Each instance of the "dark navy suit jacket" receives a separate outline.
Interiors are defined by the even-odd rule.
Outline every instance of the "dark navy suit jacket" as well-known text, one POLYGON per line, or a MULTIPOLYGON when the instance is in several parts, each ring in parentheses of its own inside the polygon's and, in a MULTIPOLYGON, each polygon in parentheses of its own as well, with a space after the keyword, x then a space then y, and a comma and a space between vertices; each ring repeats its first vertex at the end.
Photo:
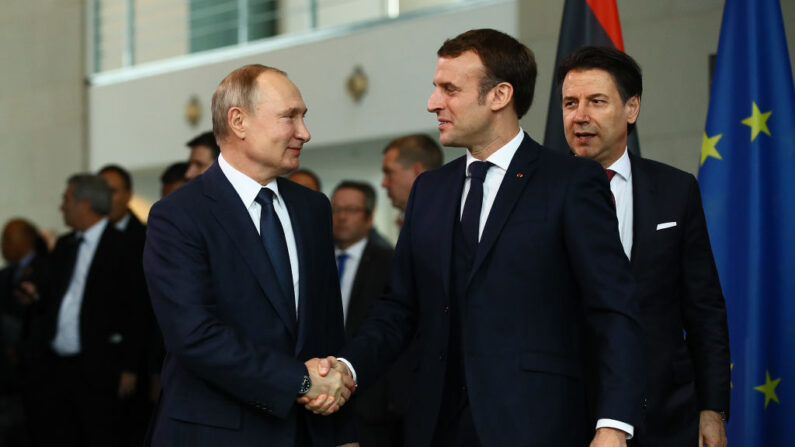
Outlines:
MULTIPOLYGON (((525 135, 501 184, 478 246, 461 307, 462 354, 474 427, 483 446, 586 446, 594 428, 586 413, 583 338, 596 339, 597 416, 635 424, 642 408, 643 377, 640 327, 632 272, 621 248, 606 175, 596 162, 572 157, 542 147, 525 135)), ((416 327, 421 354, 413 382, 411 405, 406 417, 406 444, 415 447, 430 446, 437 422, 447 366, 447 353, 452 314, 450 289, 453 224, 459 218, 461 194, 465 178, 464 156, 438 169, 423 174, 415 181, 396 250, 389 294, 377 301, 356 335, 340 353, 355 367, 361 387, 373 382, 407 344, 416 327)))
POLYGON ((153 306, 167 350, 162 373, 163 392, 151 436, 153 446, 294 446, 303 444, 296 440, 297 429, 307 434, 314 446, 333 446, 355 440, 355 428, 346 408, 330 418, 313 415, 294 403, 306 370, 303 362, 310 358, 334 354, 344 342, 343 318, 332 241, 330 206, 325 196, 280 178, 277 185, 289 211, 298 251, 300 284, 297 322, 294 316, 294 305, 283 295, 263 244, 241 199, 216 163, 205 173, 157 203, 150 212, 144 256, 144 266, 153 306))
POLYGON ((697 181, 692 175, 661 163, 630 155, 633 186, 633 242, 631 262, 637 282, 639 302, 647 352, 647 374, 646 393, 649 408, 632 444, 643 446, 694 445, 698 440, 699 410, 729 411, 730 361, 726 309, 711 249, 697 181), (658 224, 668 224, 667 228, 658 228, 658 224))

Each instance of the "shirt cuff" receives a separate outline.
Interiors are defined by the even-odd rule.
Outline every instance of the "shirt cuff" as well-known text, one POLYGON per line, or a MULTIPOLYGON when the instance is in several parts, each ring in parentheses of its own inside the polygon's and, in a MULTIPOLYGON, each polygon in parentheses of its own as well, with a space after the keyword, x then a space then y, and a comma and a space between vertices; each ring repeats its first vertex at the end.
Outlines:
POLYGON ((355 384, 358 388, 358 381, 356 372, 351 363, 347 360, 343 358, 338 357, 337 360, 344 363, 348 368, 352 374, 354 381, 355 384))
POLYGON ((632 439, 634 432, 634 426, 616 420, 610 419, 599 419, 596 425, 596 429, 603 428, 612 428, 620 430, 626 432, 626 439, 632 439))

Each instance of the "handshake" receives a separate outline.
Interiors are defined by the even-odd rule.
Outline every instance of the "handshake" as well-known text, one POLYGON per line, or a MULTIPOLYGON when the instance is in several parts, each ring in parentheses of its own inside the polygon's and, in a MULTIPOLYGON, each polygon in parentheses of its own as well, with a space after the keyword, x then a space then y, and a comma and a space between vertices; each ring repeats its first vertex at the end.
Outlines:
POLYGON ((326 416, 334 413, 340 409, 349 399, 356 387, 351 373, 347 366, 333 357, 329 357, 322 359, 315 358, 309 360, 305 363, 311 382, 310 391, 296 399, 297 403, 304 405, 307 410, 326 416))

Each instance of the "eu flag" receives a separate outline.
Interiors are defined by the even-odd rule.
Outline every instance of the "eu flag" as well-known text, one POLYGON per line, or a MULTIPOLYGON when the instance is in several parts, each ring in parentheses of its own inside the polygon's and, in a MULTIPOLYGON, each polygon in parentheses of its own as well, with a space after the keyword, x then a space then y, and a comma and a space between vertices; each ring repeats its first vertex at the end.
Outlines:
POLYGON ((710 237, 727 305, 732 357, 732 410, 728 431, 730 445, 749 446, 783 446, 795 444, 795 95, 779 0, 726 0, 705 133, 702 140, 699 179, 710 237))

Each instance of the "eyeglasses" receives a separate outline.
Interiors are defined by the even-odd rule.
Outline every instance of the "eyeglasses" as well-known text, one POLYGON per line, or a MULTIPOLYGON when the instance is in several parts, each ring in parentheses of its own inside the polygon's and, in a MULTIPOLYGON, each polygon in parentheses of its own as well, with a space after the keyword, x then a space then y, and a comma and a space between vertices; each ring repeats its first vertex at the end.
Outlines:
POLYGON ((335 207, 330 208, 333 214, 355 214, 361 212, 365 212, 368 210, 364 207, 351 206, 341 207, 335 207))

